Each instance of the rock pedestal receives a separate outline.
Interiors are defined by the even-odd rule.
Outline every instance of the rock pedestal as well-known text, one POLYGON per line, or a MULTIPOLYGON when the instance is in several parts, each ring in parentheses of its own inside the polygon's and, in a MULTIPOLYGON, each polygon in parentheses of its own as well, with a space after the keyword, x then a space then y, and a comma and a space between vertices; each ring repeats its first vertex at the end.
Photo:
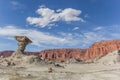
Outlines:
POLYGON ((29 43, 32 43, 32 41, 28 38, 25 36, 15 36, 15 38, 18 42, 18 47, 16 51, 11 55, 14 56, 19 56, 23 55, 23 53, 26 47, 29 43))
POLYGON ((36 64, 39 63, 40 59, 41 60, 38 56, 32 55, 26 56, 26 54, 24 54, 24 51, 26 47, 29 43, 32 43, 32 41, 28 38, 25 36, 15 36, 15 38, 18 42, 18 47, 16 51, 12 53, 12 55, 10 57, 0 58, 0 65, 7 66, 7 67, 10 66, 24 66, 32 64, 36 64))

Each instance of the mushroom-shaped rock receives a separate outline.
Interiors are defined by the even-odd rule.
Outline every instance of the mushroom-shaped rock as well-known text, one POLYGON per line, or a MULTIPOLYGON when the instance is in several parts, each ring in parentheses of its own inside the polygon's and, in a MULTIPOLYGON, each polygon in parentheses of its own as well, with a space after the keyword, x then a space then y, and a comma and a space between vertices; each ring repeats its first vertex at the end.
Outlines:
POLYGON ((14 55, 18 55, 23 54, 23 53, 25 49, 27 44, 32 43, 32 42, 28 37, 24 36, 15 36, 15 38, 18 42, 18 46, 17 50, 12 54, 14 55))
POLYGON ((27 44, 32 43, 32 42, 28 37, 24 36, 15 36, 15 39, 19 42, 23 42, 27 44))
POLYGON ((22 52, 24 52, 25 48, 27 44, 32 43, 32 42, 28 37, 24 36, 15 36, 15 38, 18 42, 18 49, 16 49, 22 52))

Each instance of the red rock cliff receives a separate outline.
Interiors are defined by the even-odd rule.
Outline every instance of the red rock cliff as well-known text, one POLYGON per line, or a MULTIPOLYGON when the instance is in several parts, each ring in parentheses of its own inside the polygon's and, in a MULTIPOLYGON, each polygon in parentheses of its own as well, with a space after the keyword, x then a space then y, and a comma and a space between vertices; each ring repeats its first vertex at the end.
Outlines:
POLYGON ((44 57, 42 58, 52 59, 57 60, 55 59, 60 60, 67 60, 73 58, 79 58, 80 54, 83 55, 80 53, 85 53, 85 50, 81 49, 51 49, 49 50, 45 50, 40 52, 39 56, 44 57))
POLYGON ((116 50, 120 50, 120 40, 106 40, 108 41, 103 41, 94 43, 94 44, 87 49, 54 49, 44 50, 40 52, 39 56, 43 57, 44 58, 58 60, 68 60, 72 58, 80 59, 81 60, 85 60, 94 59, 98 57, 105 56, 108 52, 116 50))

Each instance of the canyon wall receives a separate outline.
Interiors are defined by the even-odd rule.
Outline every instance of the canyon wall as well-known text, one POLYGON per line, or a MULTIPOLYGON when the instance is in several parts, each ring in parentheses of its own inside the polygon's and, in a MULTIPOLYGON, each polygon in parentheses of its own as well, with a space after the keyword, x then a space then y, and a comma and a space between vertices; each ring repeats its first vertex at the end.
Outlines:
POLYGON ((46 59, 61 60, 66 61, 64 60, 68 60, 72 58, 73 58, 81 60, 86 60, 98 58, 104 56, 110 52, 116 50, 120 50, 120 40, 107 40, 105 41, 97 42, 92 45, 87 49, 54 49, 44 50, 39 53, 39 56, 46 59))

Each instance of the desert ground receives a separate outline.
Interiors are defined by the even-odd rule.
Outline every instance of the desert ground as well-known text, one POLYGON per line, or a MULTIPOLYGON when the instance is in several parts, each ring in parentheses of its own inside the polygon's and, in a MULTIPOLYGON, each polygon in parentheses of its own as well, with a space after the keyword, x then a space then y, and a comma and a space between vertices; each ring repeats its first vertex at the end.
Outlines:
POLYGON ((81 62, 71 62, 73 63, 65 62, 59 62, 51 63, 50 61, 40 60, 37 59, 39 58, 35 56, 21 56, 21 58, 17 58, 17 55, 6 58, 1 58, 0 61, 0 80, 120 80, 120 67, 119 56, 118 51, 115 51, 111 52, 107 55, 97 60, 93 60, 95 61, 90 63, 88 62, 85 63, 81 62), (12 64, 13 60, 16 65, 11 64, 13 65, 8 64, 6 65, 5 61, 11 62, 12 64), (35 60, 33 60, 32 61, 33 57, 35 60), (35 59, 36 60, 38 60, 36 63, 35 59))
POLYGON ((0 66, 0 80, 120 80, 120 64, 109 65, 97 64, 97 65, 93 63, 94 64, 83 64, 75 63, 69 64, 61 63, 60 65, 64 66, 64 68, 62 67, 56 67, 50 64, 46 65, 42 64, 36 65, 35 64, 22 66, 23 67, 19 66, 12 66, 10 67, 0 66), (49 68, 51 67, 52 68, 52 72, 49 72, 49 68))

